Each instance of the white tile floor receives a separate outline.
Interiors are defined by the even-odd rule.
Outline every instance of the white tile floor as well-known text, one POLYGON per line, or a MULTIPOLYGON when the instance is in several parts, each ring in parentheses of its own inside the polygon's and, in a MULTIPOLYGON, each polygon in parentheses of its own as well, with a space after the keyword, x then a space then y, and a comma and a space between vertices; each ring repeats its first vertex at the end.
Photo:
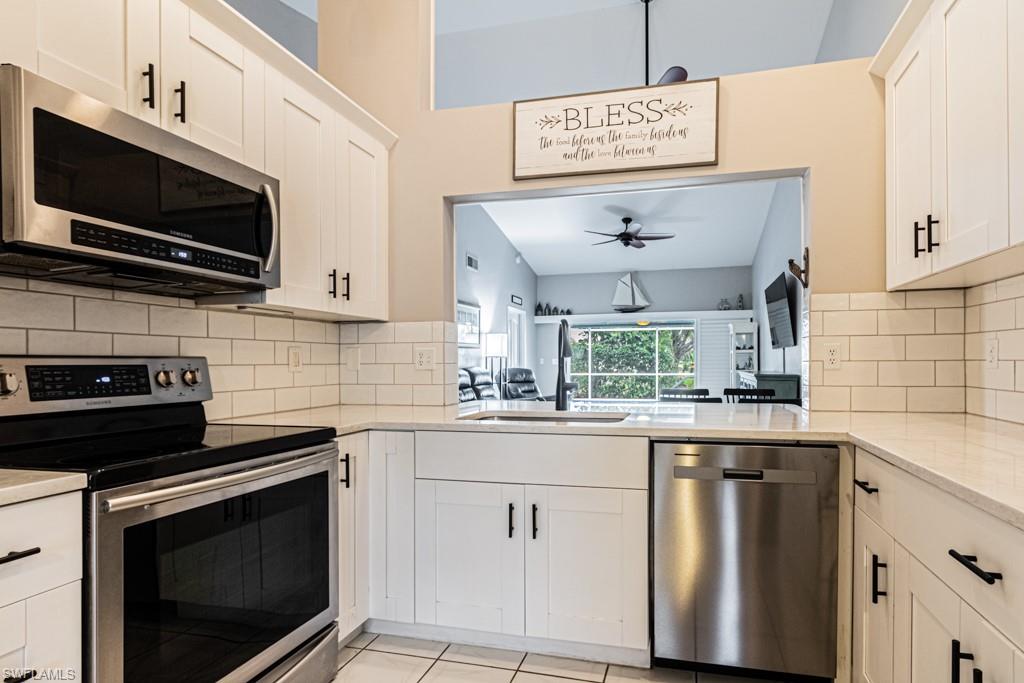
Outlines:
POLYGON ((333 683, 570 683, 575 680, 596 683, 753 683, 746 679, 661 669, 655 670, 638 669, 535 654, 367 633, 362 633, 339 652, 339 671, 333 683))

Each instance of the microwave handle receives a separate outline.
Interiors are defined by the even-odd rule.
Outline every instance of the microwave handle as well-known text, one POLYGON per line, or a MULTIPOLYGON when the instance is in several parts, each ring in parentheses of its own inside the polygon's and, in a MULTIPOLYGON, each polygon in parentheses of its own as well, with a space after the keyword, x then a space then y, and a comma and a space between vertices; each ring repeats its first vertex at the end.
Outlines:
POLYGON ((272 234, 269 252, 265 262, 264 269, 265 272, 270 272, 273 268, 278 255, 279 245, 279 218, 277 202, 273 190, 269 184, 262 184, 260 188, 261 193, 265 196, 269 204, 271 213, 272 234))

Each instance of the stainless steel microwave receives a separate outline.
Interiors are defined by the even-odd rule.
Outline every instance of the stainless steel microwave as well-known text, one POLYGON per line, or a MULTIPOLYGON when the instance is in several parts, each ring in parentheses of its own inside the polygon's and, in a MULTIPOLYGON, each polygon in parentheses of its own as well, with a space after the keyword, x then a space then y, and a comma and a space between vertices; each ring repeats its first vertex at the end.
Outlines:
POLYGON ((278 180, 107 105, 16 66, 2 64, 0 73, 0 274, 189 297, 272 289, 280 285, 278 180))

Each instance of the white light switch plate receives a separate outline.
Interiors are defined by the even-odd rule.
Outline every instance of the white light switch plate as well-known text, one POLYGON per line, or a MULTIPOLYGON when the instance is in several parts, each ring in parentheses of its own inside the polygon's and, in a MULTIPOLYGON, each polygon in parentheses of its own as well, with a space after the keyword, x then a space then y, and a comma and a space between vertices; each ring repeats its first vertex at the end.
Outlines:
POLYGON ((423 348, 416 348, 414 351, 414 365, 417 370, 433 370, 435 365, 435 356, 433 348, 425 347, 423 348))
POLYGON ((998 368, 999 346, 999 341, 997 337, 991 337, 986 339, 985 354, 985 360, 987 368, 998 368))
POLYGON ((824 347, 825 358, 824 361, 824 369, 835 370, 839 369, 841 364, 840 355, 840 349, 841 347, 839 343, 827 343, 823 345, 824 347))
POLYGON ((361 360, 359 348, 350 348, 345 351, 345 369, 351 372, 358 372, 360 368, 360 362, 361 360))
POLYGON ((302 362, 301 347, 295 346, 290 346, 287 350, 288 371, 293 372, 300 372, 303 366, 302 362))

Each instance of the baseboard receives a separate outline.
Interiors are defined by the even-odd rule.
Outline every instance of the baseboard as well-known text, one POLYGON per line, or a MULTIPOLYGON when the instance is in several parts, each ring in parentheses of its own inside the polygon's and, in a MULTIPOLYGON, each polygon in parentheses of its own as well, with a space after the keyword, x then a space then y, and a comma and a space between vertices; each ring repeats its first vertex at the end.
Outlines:
POLYGON ((649 668, 651 660, 650 650, 578 643, 548 639, 500 634, 424 624, 413 624, 374 619, 370 619, 364 625, 364 630, 376 633, 470 645, 514 650, 636 667, 649 668))

